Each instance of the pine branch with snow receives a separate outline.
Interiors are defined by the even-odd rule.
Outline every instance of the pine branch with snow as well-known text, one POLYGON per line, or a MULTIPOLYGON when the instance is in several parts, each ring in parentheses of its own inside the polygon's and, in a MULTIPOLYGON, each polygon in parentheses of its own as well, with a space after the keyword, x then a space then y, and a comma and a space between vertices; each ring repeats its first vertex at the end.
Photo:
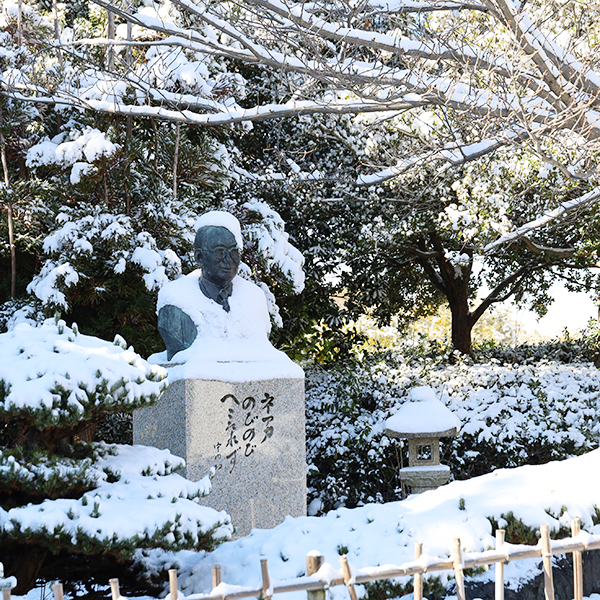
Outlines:
POLYGON ((0 443, 0 560, 19 581, 18 591, 27 591, 39 576, 52 577, 51 558, 64 553, 81 557, 105 556, 111 558, 113 565, 128 563, 139 548, 210 549, 232 532, 228 515, 200 505, 199 500, 210 491, 209 473, 199 482, 188 481, 177 473, 185 462, 168 451, 140 446, 126 446, 92 442, 96 422, 112 412, 128 412, 153 403, 167 386, 166 372, 160 367, 147 364, 118 334, 113 343, 79 333, 76 325, 69 327, 58 318, 41 323, 19 322, 0 336, 0 443))

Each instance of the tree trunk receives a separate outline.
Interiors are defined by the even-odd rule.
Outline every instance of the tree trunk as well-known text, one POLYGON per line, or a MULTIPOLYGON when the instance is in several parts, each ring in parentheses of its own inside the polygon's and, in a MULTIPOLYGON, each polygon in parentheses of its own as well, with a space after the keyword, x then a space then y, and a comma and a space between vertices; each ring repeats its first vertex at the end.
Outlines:
POLYGON ((433 284, 447 299, 452 314, 452 344, 455 349, 464 354, 472 355, 472 329, 477 319, 472 314, 469 307, 469 284, 472 270, 470 260, 467 264, 459 265, 448 259, 442 241, 435 232, 430 232, 427 240, 424 236, 419 242, 419 250, 415 252, 419 263, 433 284))
MULTIPOLYGON (((10 294, 13 299, 16 295, 16 250, 14 238, 14 219, 12 207, 10 200, 10 184, 7 161, 6 154, 6 144, 4 134, 0 131, 0 157, 2 164, 7 197, 7 220, 9 240, 11 272, 11 277, 10 294)), ((3 122, 3 117, 2 110, 0 107, 0 126, 3 122)))
POLYGON ((17 267, 16 254, 16 250, 14 238, 14 219, 13 215, 12 204, 8 202, 7 207, 7 213, 8 229, 10 253, 11 275, 10 294, 12 299, 16 297, 16 271, 17 267))
MULTIPOLYGON (((60 38, 60 26, 58 17, 58 13, 57 0, 53 0, 53 10, 54 32, 54 37, 55 41, 59 42, 60 38)), ((62 51, 59 46, 57 50, 57 56, 61 69, 63 66, 63 60, 62 51)))
POLYGON ((23 21, 22 17, 23 13, 22 0, 18 0, 17 24, 17 40, 20 47, 23 43, 23 21))
POLYGON ((178 162, 179 156, 180 134, 180 125, 178 122, 176 125, 176 132, 174 153, 173 166, 173 196, 175 200, 177 199, 178 187, 178 162))
MULTIPOLYGON (((109 41, 115 39, 115 26, 114 13, 109 10, 108 13, 108 28, 107 37, 109 41)), ((115 60, 115 55, 114 46, 111 44, 109 44, 107 54, 107 68, 110 73, 114 72, 115 60)))
MULTIPOLYGON (((463 258, 453 261, 451 254, 458 252, 444 247, 443 240, 433 231, 422 235, 417 242, 416 247, 402 247, 403 251, 411 255, 422 268, 429 280, 446 298, 451 311, 452 345, 459 352, 472 356, 472 329, 485 312, 495 304, 507 300, 523 287, 532 273, 549 268, 573 255, 571 249, 555 249, 536 246, 530 242, 527 249, 533 252, 534 256, 531 260, 527 261, 497 284, 479 304, 471 310, 469 299, 469 285, 472 273, 473 251, 469 246, 460 248, 463 258), (536 258, 542 251, 552 253, 554 259, 550 261, 536 258)), ((392 258, 392 263, 399 265, 407 262, 392 258)))
POLYGON ((468 307, 468 303, 464 302, 454 303, 450 302, 452 319, 451 323, 452 329, 452 344, 454 348, 463 354, 472 355, 472 330, 474 323, 468 307))

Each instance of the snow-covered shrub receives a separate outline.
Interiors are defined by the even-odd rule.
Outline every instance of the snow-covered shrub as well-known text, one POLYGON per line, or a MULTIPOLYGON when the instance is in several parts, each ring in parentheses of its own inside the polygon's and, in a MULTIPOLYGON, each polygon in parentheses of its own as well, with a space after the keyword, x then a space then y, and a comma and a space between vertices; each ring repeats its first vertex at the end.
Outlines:
POLYGON ((499 468, 541 463, 587 452, 599 445, 600 427, 597 416, 600 406, 600 381, 597 368, 590 362, 578 362, 574 359, 582 354, 582 345, 567 353, 568 344, 554 343, 555 352, 564 360, 539 358, 544 348, 522 348, 504 353, 513 360, 502 362, 496 358, 475 364, 468 358, 451 364, 408 347, 396 352, 366 354, 357 362, 311 368, 307 372, 307 447, 309 467, 309 507, 314 514, 338 506, 353 506, 374 501, 387 501, 399 498, 402 492, 397 470, 407 464, 407 443, 387 438, 383 433, 384 421, 399 409, 408 396, 408 390, 417 385, 431 385, 439 397, 462 421, 462 429, 458 438, 442 440, 442 462, 449 465, 454 479, 463 479, 489 472, 499 468))
POLYGON ((166 373, 162 368, 149 365, 118 335, 112 343, 79 333, 76 325, 69 327, 57 318, 36 326, 28 322, 20 322, 0 337, 0 558, 9 572, 18 578, 20 592, 29 589, 39 577, 46 579, 65 575, 51 571, 58 556, 71 555, 74 574, 78 559, 86 564, 86 576, 93 576, 96 569, 112 565, 112 573, 103 573, 104 578, 114 576, 119 563, 127 564, 137 548, 210 548, 232 532, 228 516, 198 504, 196 500, 210 491, 208 476, 200 482, 190 482, 174 472, 183 466, 183 461, 162 449, 91 442, 96 424, 105 415, 114 412, 125 413, 152 403, 167 386, 166 373), (92 556, 105 557, 97 561, 89 561, 92 556))
POLYGON ((402 453, 388 438, 382 435, 384 421, 390 414, 396 399, 401 397, 402 389, 395 390, 395 384, 388 385, 387 377, 377 377, 368 362, 348 362, 343 364, 332 363, 329 368, 315 367, 306 370, 306 410, 309 514, 315 514, 342 506, 350 507, 369 502, 381 502, 398 498, 401 493, 397 472, 401 465, 402 453))

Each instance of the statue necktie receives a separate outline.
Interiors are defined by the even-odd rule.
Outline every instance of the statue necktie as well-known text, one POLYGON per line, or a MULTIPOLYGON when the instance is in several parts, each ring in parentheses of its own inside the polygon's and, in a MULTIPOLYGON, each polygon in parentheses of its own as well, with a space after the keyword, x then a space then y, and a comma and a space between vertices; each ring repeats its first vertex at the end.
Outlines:
POLYGON ((221 305, 226 312, 230 312, 230 308, 228 300, 229 296, 228 290, 224 289, 221 289, 218 294, 217 297, 216 302, 221 305))

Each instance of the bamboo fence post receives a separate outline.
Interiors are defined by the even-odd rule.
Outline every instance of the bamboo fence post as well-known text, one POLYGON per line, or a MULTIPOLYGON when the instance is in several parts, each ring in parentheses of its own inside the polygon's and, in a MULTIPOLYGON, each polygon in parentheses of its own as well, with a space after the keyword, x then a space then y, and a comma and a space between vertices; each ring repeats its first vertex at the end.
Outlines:
POLYGON ((59 582, 52 584, 52 586, 54 598, 56 600, 64 600, 63 584, 59 582))
POLYGON ((358 600, 357 595, 352 578, 350 566, 346 554, 340 556, 340 565, 341 563, 345 583, 348 589, 350 596, 351 600, 358 600))
POLYGON ((457 591, 457 600, 466 600, 464 582, 464 572, 462 552, 459 538, 454 538, 453 556, 453 560, 457 591))
POLYGON ((9 588, 4 588, 2 591, 3 596, 3 600, 10 600, 11 598, 11 589, 9 588))
POLYGON ((213 590, 220 584, 222 580, 221 575, 221 566, 219 565, 213 565, 212 570, 212 586, 213 590))
MULTIPOLYGON (((583 600, 583 578, 582 551, 573 551, 573 558, 574 580, 574 600, 583 600)), ((571 523, 571 532, 573 538, 578 536, 580 532, 580 518, 574 518, 571 523)))
MULTIPOLYGON (((495 600, 504 600, 504 562, 495 563, 495 600)), ((495 537, 496 539, 495 549, 497 550, 505 543, 505 530, 500 529, 496 531, 495 537)))
MULTIPOLYGON (((414 600, 423 600, 423 577, 422 573, 418 573, 414 575, 413 586, 413 592, 414 600)), ((414 555, 416 561, 421 557, 423 544, 420 542, 415 542, 414 547, 414 555)))
POLYGON ((109 580, 109 581, 111 589, 112 600, 118 600, 120 597, 119 581, 118 578, 113 578, 109 580))
POLYGON ((270 576, 269 578, 267 559, 263 558, 261 561, 262 590, 262 596, 263 600, 269 600, 272 596, 272 591, 270 587, 270 576))
POLYGON ((169 580, 170 596, 170 600, 177 600, 178 595, 178 591, 177 570, 175 569, 168 569, 169 580))
POLYGON ((542 553, 544 573, 544 586, 545 600, 555 600, 554 590, 552 568, 552 563, 551 544, 549 530, 549 526, 546 524, 542 524, 540 528, 541 539, 542 543, 542 553))
MULTIPOLYGON (((306 575, 312 575, 318 572, 321 567, 324 563, 324 556, 318 552, 312 551, 307 554, 306 559, 306 575)), ((326 592, 325 589, 322 590, 307 591, 307 596, 308 600, 326 600, 326 592)))

